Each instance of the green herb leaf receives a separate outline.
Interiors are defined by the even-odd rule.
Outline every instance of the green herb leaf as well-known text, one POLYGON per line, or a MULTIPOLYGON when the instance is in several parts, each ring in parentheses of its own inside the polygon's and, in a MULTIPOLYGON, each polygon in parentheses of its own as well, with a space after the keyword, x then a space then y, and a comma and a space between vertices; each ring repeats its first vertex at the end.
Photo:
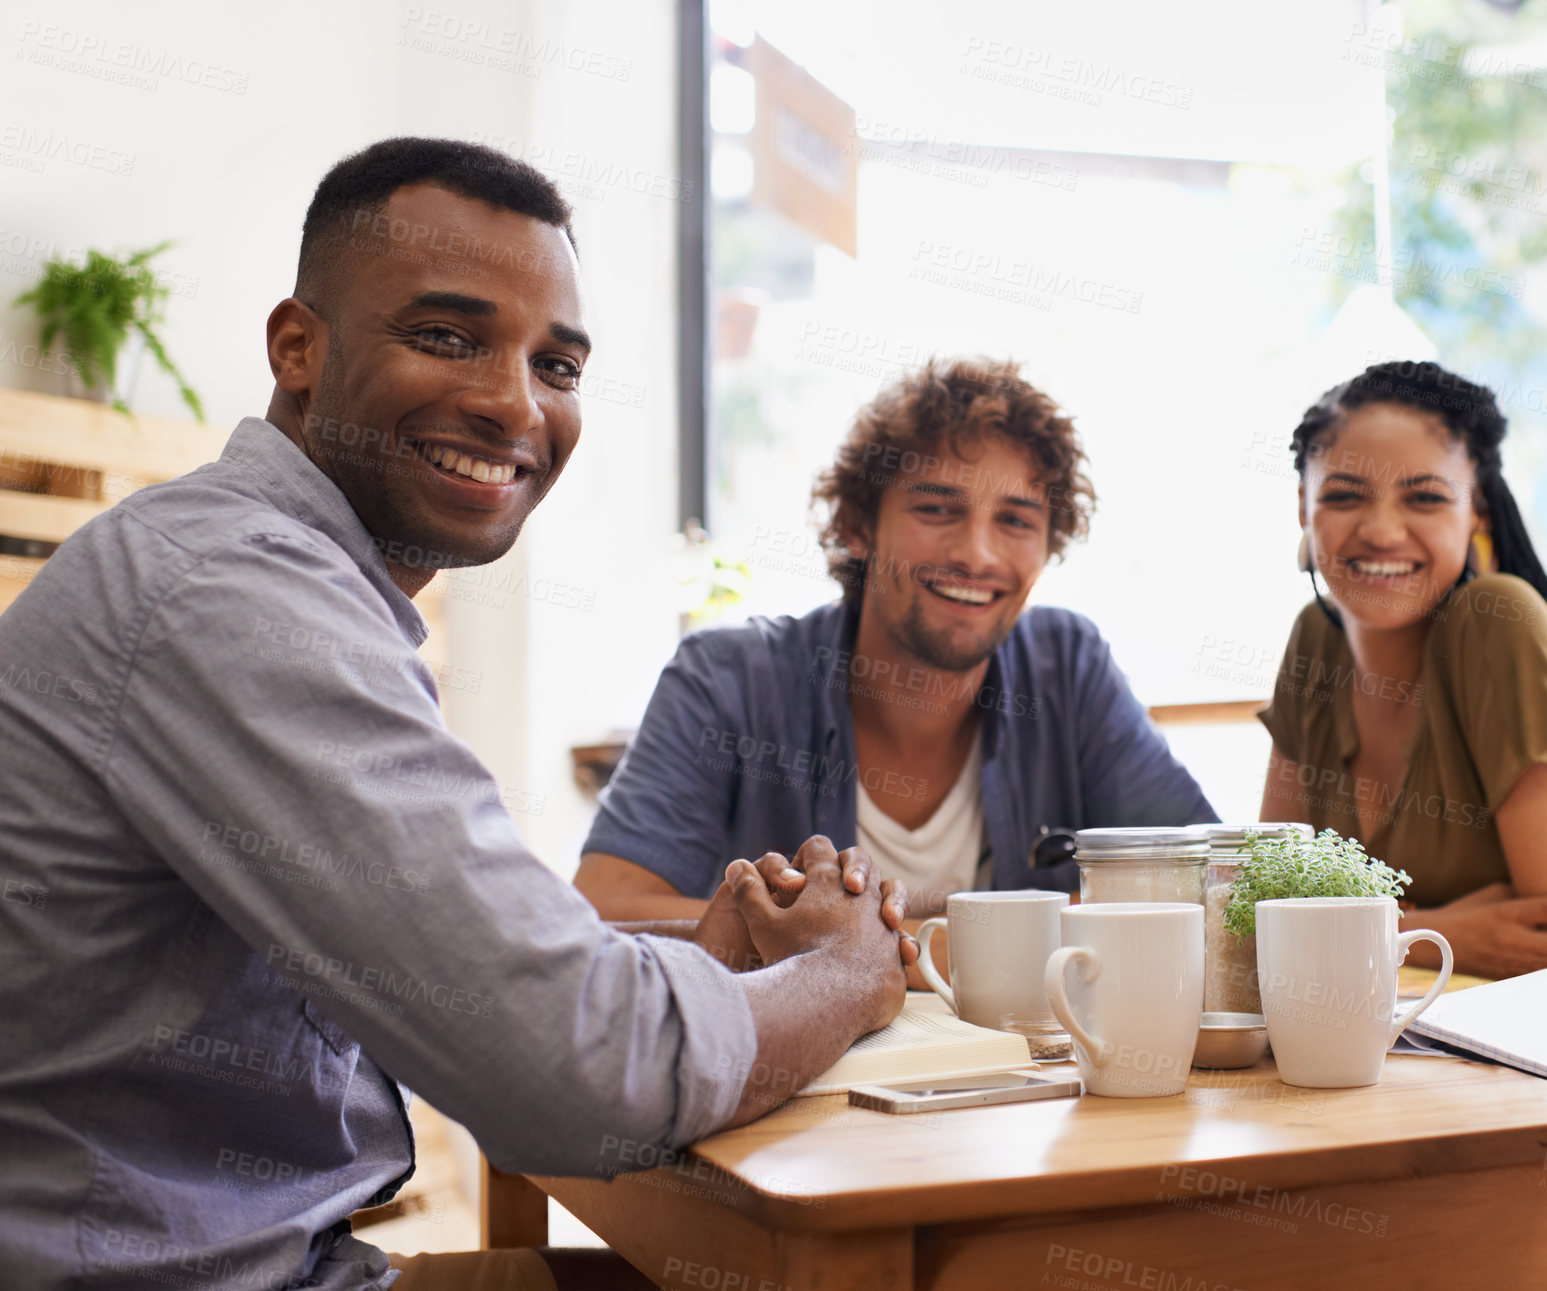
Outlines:
POLYGON ((1311 840, 1298 837, 1263 839, 1251 831, 1246 834, 1248 853, 1237 866, 1223 920, 1225 929, 1238 937, 1255 935, 1255 904, 1262 900, 1311 897, 1377 896, 1400 897, 1412 879, 1405 871, 1395 870, 1367 855, 1358 840, 1344 839, 1333 830, 1326 830, 1311 840))

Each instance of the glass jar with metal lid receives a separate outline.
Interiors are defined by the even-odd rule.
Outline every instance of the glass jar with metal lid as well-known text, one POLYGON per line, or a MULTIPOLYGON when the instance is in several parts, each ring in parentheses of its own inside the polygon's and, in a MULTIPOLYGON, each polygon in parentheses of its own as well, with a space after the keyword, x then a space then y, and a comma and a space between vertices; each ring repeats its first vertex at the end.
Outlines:
POLYGON ((1315 832, 1311 825, 1293 822, 1260 822, 1246 825, 1216 824, 1206 826, 1210 851, 1205 880, 1205 1011, 1262 1013, 1257 967, 1255 937, 1238 938, 1224 930, 1223 918, 1230 899, 1230 887, 1241 859, 1249 853, 1246 837, 1249 832, 1264 840, 1313 837, 1315 832))
POLYGON ((1076 834, 1076 859, 1079 865, 1081 902, 1203 902, 1205 865, 1209 857, 1209 843, 1205 825, 1180 827, 1143 827, 1084 829, 1076 834))
POLYGON ((1207 830, 1212 862, 1247 855, 1246 835, 1253 834, 1264 841, 1289 837, 1314 838, 1315 830, 1311 825, 1297 822, 1257 822, 1249 824, 1210 824, 1202 827, 1207 830))

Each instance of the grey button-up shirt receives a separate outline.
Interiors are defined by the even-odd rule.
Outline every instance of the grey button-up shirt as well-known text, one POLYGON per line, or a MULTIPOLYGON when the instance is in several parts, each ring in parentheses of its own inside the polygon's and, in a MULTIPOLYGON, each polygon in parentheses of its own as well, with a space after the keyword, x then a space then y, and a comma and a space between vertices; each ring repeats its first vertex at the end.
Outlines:
POLYGON ((344 496, 271 424, 244 419, 217 463, 130 498, 65 542, 0 622, 0 1261, 6 1287, 382 1287, 394 1279, 381 1252, 348 1235, 347 1214, 393 1193, 413 1168, 401 1081, 471 1128, 496 1166, 552 1173, 610 1173, 646 1145, 681 1147, 729 1117, 756 1051, 752 1016, 737 980, 690 943, 612 932, 584 900, 525 851, 489 772, 442 724, 433 677, 415 651, 426 629, 344 496))

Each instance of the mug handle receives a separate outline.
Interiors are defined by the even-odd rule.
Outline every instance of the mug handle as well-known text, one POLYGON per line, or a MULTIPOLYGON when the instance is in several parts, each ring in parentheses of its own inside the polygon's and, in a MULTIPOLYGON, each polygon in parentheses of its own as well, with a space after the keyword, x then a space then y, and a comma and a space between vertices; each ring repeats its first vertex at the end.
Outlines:
POLYGON ((1440 932, 1420 929, 1401 934, 1397 943, 1399 966, 1405 958, 1411 945, 1417 941, 1426 940, 1438 945, 1442 954, 1442 965, 1436 980, 1427 993, 1421 1000, 1399 1016, 1394 1017, 1388 1040, 1388 1047, 1395 1042, 1402 1032, 1413 1021, 1435 1000, 1449 982, 1453 965, 1453 951, 1447 940, 1440 932))
POLYGON ((1068 963, 1078 963, 1082 982, 1091 983, 1099 977, 1101 969, 1100 958, 1096 951, 1085 947, 1060 947, 1052 953, 1047 962, 1044 977, 1045 990, 1054 1014, 1080 1046, 1094 1067, 1100 1068, 1106 1065, 1112 1053, 1104 1043, 1088 1033, 1075 1019, 1066 994, 1065 971, 1068 963))
POLYGON ((954 993, 933 964, 931 950, 934 932, 949 925, 946 917, 932 917, 922 923, 918 931, 919 955, 917 966, 924 979, 948 1005, 954 1013, 958 1011, 954 993))

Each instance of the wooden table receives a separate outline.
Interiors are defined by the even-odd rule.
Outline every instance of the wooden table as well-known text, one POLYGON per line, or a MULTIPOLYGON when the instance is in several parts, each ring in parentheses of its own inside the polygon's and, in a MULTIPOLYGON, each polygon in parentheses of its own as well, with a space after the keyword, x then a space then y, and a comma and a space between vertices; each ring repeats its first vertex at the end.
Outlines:
POLYGON ((1225 1288, 1547 1288, 1547 1081, 1505 1068, 1448 1058, 1392 1055, 1378 1087, 1310 1091, 1281 1084, 1270 1058, 1244 1072, 1194 1072, 1185 1095, 1153 1100, 1082 1098, 898 1117, 852 1108, 841 1098, 797 1099, 752 1125, 712 1137, 674 1163, 607 1181, 547 1178, 533 1180, 662 1286, 725 1291, 797 1291, 801 1288, 1068 1288, 1072 1291, 1221 1291, 1225 1288))

